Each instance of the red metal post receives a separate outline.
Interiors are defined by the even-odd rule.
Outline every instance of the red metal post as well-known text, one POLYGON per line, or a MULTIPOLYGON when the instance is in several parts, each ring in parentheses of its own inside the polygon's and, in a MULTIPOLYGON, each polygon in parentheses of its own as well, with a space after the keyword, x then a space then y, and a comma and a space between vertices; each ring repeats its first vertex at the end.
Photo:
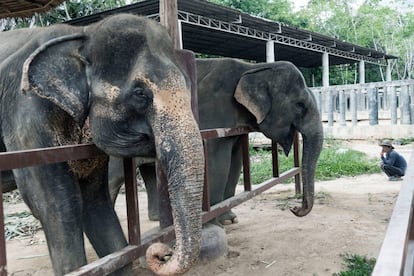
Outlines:
POLYGON ((208 157, 207 140, 203 139, 204 152, 205 160, 204 182, 203 193, 203 197, 202 210, 206 212, 210 211, 210 195, 208 171, 208 161, 207 163, 208 157))
POLYGON ((244 190, 247 191, 251 191, 252 189, 251 185, 250 168, 249 148, 249 138, 248 134, 243 134, 242 136, 241 134, 242 148, 243 168, 244 186, 244 190))
POLYGON ((137 186, 136 179, 136 169, 135 162, 133 158, 125 158, 124 161, 125 190, 126 194, 127 208, 127 215, 128 229, 129 243, 133 245, 139 245, 141 241, 140 225, 139 220, 139 207, 137 186))
POLYGON ((279 177, 279 168, 278 151, 278 143, 272 140, 272 165, 273 177, 279 177))
MULTIPOLYGON (((6 246, 5 239, 4 222, 4 216, 3 203, 3 199, 1 195, 0 200, 0 276, 7 276, 7 267, 6 246)), ((0 192, 2 189, 2 180, 0 176, 0 192)))

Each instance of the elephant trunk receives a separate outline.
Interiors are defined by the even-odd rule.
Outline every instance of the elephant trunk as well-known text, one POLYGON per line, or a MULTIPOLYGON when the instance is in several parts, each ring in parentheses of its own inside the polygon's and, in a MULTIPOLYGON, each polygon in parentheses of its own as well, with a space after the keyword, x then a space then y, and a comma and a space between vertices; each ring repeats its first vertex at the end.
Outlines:
POLYGON ((314 184, 315 172, 317 163, 320 153, 322 149, 323 139, 323 130, 322 125, 320 121, 319 121, 312 124, 313 129, 310 131, 308 131, 312 133, 302 132, 303 143, 302 164, 302 181, 303 185, 302 206, 292 208, 291 210, 296 216, 301 217, 305 216, 312 210, 314 201, 314 184))
POLYGON ((148 266, 158 275, 176 275, 185 273, 198 258, 200 248, 202 219, 201 221, 203 184, 204 178, 204 165, 203 146, 198 127, 191 112, 182 110, 177 106, 171 109, 169 104, 156 103, 154 98, 154 107, 158 109, 153 119, 154 133, 158 160, 165 169, 167 178, 176 238, 175 252, 171 255, 171 250, 166 246, 158 244, 152 244, 146 253, 148 266))

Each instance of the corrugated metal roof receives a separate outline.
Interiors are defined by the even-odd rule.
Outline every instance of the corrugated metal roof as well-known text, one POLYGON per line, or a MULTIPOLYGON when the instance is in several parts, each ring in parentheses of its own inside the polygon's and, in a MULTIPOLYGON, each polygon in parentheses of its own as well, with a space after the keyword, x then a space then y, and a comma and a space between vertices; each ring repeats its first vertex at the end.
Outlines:
MULTIPOLYGON (((384 63, 385 59, 392 59, 397 57, 376 50, 363 47, 334 38, 277 22, 249 15, 240 11, 219 5, 203 0, 177 0, 179 13, 182 24, 183 48, 199 53, 237 58, 262 62, 266 60, 266 39, 258 39, 255 35, 260 34, 271 37, 275 42, 275 60, 288 60, 300 67, 318 67, 322 65, 322 52, 328 52, 330 65, 351 64, 363 60, 372 63, 384 63), (247 34, 216 28, 217 25, 228 26, 231 30, 241 28, 247 34), (189 15, 194 19, 191 23, 188 19, 189 15), (207 26, 212 22, 212 26, 207 26)), ((76 25, 86 25, 109 15, 119 13, 130 13, 148 16, 157 16, 159 12, 159 0, 146 0, 119 8, 98 13, 69 21, 68 23, 76 25)))

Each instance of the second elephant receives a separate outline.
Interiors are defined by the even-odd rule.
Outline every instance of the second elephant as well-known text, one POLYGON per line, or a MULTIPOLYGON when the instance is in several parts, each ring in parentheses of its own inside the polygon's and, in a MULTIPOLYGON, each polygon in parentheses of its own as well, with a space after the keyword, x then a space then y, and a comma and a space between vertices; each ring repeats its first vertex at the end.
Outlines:
MULTIPOLYGON (((290 151, 295 131, 299 131, 303 137, 302 164, 303 196, 302 206, 291 211, 298 216, 305 216, 310 212, 313 206, 315 168, 323 144, 323 129, 316 101, 311 91, 307 87, 300 71, 292 64, 288 62, 260 63, 253 64, 230 58, 220 58, 216 59, 200 59, 196 60, 200 129, 243 127, 247 126, 263 134, 271 140, 280 144, 287 155, 290 151)), ((213 205, 233 196, 241 172, 242 162, 241 142, 238 136, 207 140, 208 174, 210 185, 210 204, 213 205)), ((155 170, 154 166, 149 164, 143 164, 141 172, 147 187, 150 219, 154 220, 158 219, 158 199, 154 174, 155 170)), ((235 222, 236 216, 232 211, 222 215, 219 219, 220 223, 227 224, 235 222)), ((111 181, 112 198, 114 198, 123 179, 118 177, 118 181, 111 181)), ((119 175, 119 165, 112 164, 112 175, 119 175)))

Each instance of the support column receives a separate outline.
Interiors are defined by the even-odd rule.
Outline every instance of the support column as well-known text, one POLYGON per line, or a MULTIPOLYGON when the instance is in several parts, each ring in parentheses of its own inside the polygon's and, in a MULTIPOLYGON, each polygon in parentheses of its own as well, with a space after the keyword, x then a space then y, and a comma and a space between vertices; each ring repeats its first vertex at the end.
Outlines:
POLYGON ((396 125, 397 123, 397 98, 396 91, 394 86, 390 86, 390 105, 391 119, 391 123, 392 125, 396 125))
POLYGON ((346 97, 345 92, 344 90, 340 90, 339 93, 339 102, 340 120, 340 126, 346 126, 346 97))
POLYGON ((183 42, 182 27, 182 21, 180 20, 178 20, 178 49, 183 49, 183 42))
POLYGON ((266 42, 266 62, 270 63, 275 61, 274 48, 274 41, 270 40, 266 42))
POLYGON ((365 61, 363 60, 362 59, 359 63, 359 83, 361 84, 365 84, 365 61))
POLYGON ((177 0, 160 0, 159 2, 159 6, 160 22, 167 30, 173 42, 175 48, 180 48, 179 34, 178 25, 178 13, 177 0))
POLYGON ((332 90, 328 90, 328 126, 332 127, 334 123, 334 118, 333 114, 334 106, 334 97, 333 92, 332 90))
POLYGON ((387 82, 392 81, 391 72, 391 65, 389 60, 387 60, 386 73, 386 80, 387 82))
POLYGON ((375 86, 375 88, 369 88, 368 91, 368 96, 369 100, 368 104, 369 112, 369 124, 372 125, 378 125, 378 90, 375 86))
POLYGON ((357 96, 356 91, 355 89, 351 89, 350 94, 350 108, 351 116, 352 126, 356 126, 357 124, 357 96))
POLYGON ((323 87, 328 87, 329 85, 329 54, 325 52, 324 52, 322 56, 322 83, 323 87))
POLYGON ((409 96, 408 85, 402 85, 401 87, 400 96, 401 124, 411 124, 410 105, 410 100, 409 96))

